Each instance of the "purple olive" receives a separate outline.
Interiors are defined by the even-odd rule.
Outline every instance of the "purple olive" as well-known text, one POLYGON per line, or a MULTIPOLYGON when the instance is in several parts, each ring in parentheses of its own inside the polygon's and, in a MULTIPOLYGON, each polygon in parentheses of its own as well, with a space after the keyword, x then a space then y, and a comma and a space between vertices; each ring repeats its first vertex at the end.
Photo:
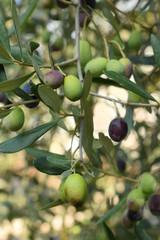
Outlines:
MULTIPOLYGON (((23 86, 22 90, 23 88, 23 92, 24 90, 28 95, 33 94, 31 90, 31 87, 29 83, 27 83, 23 86)), ((27 108, 34 108, 38 106, 39 102, 32 102, 34 103, 30 103, 24 104, 27 108)), ((32 99, 37 99, 37 97, 36 96, 32 96, 32 99)))
POLYGON ((159 216, 160 214, 160 193, 155 193, 151 195, 148 201, 148 205, 150 210, 153 215, 159 216))
POLYGON ((52 71, 47 72, 44 77, 44 81, 46 85, 50 86, 51 88, 56 89, 60 87, 63 83, 64 76, 63 75, 60 71, 56 70, 52 70, 52 71))
POLYGON ((126 122, 123 118, 117 117, 119 118, 114 118, 116 119, 112 120, 109 126, 109 134, 112 140, 117 141, 115 142, 119 142, 121 141, 126 137, 128 130, 128 126, 126 122))

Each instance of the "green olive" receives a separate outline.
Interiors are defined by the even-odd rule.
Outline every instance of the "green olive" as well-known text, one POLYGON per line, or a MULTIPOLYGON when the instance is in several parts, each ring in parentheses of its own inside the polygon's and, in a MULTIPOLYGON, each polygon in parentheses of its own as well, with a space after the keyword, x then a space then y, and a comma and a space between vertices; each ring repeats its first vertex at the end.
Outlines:
POLYGON ((106 66, 106 70, 109 71, 113 71, 122 75, 124 75, 125 69, 123 65, 120 61, 113 59, 109 61, 108 62, 106 66))
MULTIPOLYGON (((81 66, 84 67, 85 67, 85 66, 92 58, 91 46, 90 45, 87 41, 83 40, 80 40, 80 58, 81 66)), ((74 50, 74 56, 75 54, 75 48, 74 50)))
POLYGON ((82 87, 81 83, 78 78, 72 75, 69 75, 64 78, 64 94, 68 99, 72 101, 76 101, 80 99, 82 95, 82 87))
POLYGON ((85 201, 87 194, 87 185, 84 179, 81 175, 76 173, 77 174, 72 174, 68 176, 65 182, 65 196, 67 200, 67 201, 76 206, 80 205, 85 201))
POLYGON ((5 116, 4 122, 7 128, 12 131, 17 131, 22 128, 22 127, 24 123, 24 114, 23 110, 19 107, 18 107, 10 113, 6 118, 5 116))
POLYGON ((101 74, 103 74, 103 72, 106 68, 107 62, 108 64, 108 59, 103 57, 98 57, 96 58, 95 58, 89 61, 86 65, 84 69, 84 70, 86 74, 89 70, 91 72, 89 73, 93 76, 91 77, 100 77, 101 74))

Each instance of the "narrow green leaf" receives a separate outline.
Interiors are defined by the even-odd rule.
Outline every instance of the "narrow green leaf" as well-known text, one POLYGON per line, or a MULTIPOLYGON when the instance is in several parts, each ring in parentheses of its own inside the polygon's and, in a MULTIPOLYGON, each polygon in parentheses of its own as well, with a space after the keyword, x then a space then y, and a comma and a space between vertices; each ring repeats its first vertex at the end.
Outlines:
POLYGON ((152 239, 145 231, 142 226, 142 224, 139 224, 135 226, 134 229, 135 233, 139 240, 152 240, 152 239))
POLYGON ((62 200, 60 199, 58 199, 42 207, 41 210, 45 210, 59 205, 63 204, 62 200))
POLYGON ((4 47, 7 51, 9 54, 11 50, 10 49, 10 45, 8 35, 5 27, 2 20, 0 18, 0 42, 4 47))
POLYGON ((38 92, 42 101, 54 111, 57 113, 59 113, 60 109, 60 99, 57 93, 53 89, 49 87, 44 85, 40 85, 38 88, 38 92))
POLYGON ((91 158, 92 154, 93 135, 93 112, 92 105, 88 102, 86 101, 84 112, 85 114, 82 124, 83 124, 83 128, 82 143, 84 149, 89 159, 91 158))
POLYGON ((129 78, 124 77, 124 76, 112 71, 106 71, 105 69, 104 74, 110 78, 111 78, 117 83, 121 86, 128 90, 129 90, 143 97, 153 101, 156 101, 154 97, 153 97, 141 87, 128 79, 129 78))
POLYGON ((92 83, 92 77, 89 71, 88 71, 86 75, 85 74, 83 89, 81 100, 81 105, 82 109, 84 109, 87 99, 89 93, 92 83))
POLYGON ((0 63, 8 63, 12 63, 12 58, 8 52, 2 44, 0 44, 0 63), (4 62, 3 61, 4 59, 4 62))
POLYGON ((32 100, 32 98, 24 91, 20 88, 19 87, 14 90, 13 91, 16 95, 25 100, 32 100))
POLYGON ((65 171, 70 169, 71 167, 71 160, 63 159, 58 159, 55 157, 41 157, 34 159, 34 165, 37 169, 38 170, 49 175, 60 175, 65 171))
POLYGON ((107 239, 112 240, 116 240, 116 239, 110 228, 103 222, 103 227, 104 225, 105 232, 107 236, 107 239))
POLYGON ((0 119, 4 118, 14 109, 3 109, 5 110, 0 110, 0 119))
POLYGON ((4 142, 0 143, 0 152, 7 153, 12 153, 17 152, 25 148, 30 146, 32 144, 43 135, 52 128, 56 126, 57 122, 56 121, 54 122, 50 122, 37 127, 31 130, 21 133, 15 137, 8 140, 4 142))
POLYGON ((95 225, 95 226, 107 220, 111 217, 116 213, 117 213, 117 212, 123 205, 126 201, 127 197, 124 198, 114 207, 101 218, 99 219, 95 225))
MULTIPOLYGON (((35 8, 36 8, 37 4, 39 1, 40 0, 35 0, 30 4, 29 5, 25 12, 21 15, 19 19, 19 24, 21 28, 26 22, 31 15, 35 8)), ((9 30, 8 35, 9 33, 9 36, 14 33, 15 29, 13 25, 9 30)))
POLYGON ((112 163, 113 167, 117 172, 118 169, 117 168, 116 153, 115 147, 110 139, 111 138, 109 138, 102 133, 99 133, 99 139, 105 150, 106 156, 106 161, 110 161, 112 163))
POLYGON ((29 147, 31 148, 26 148, 25 151, 29 154, 30 154, 35 157, 39 158, 40 157, 52 157, 57 159, 58 160, 62 160, 60 159, 64 160, 65 159, 65 155, 56 154, 48 151, 34 148, 29 147))
POLYGON ((151 35, 151 44, 153 49, 154 55, 154 57, 159 68, 160 68, 160 40, 156 35, 152 34, 151 35))
POLYGON ((127 135, 128 135, 133 127, 133 108, 129 106, 127 106, 126 109, 126 113, 124 118, 127 123, 128 127, 128 131, 127 135))
POLYGON ((27 80, 31 77, 32 77, 35 72, 32 72, 28 74, 17 78, 8 80, 1 82, 0 81, 0 86, 1 92, 4 92, 11 91, 17 88, 27 80))
POLYGON ((23 61, 22 47, 21 38, 21 34, 19 22, 19 17, 17 12, 16 7, 14 0, 11 0, 11 4, 12 14, 13 21, 16 35, 18 42, 19 47, 20 49, 20 53, 22 61, 23 61))
POLYGON ((28 51, 28 55, 31 60, 32 63, 34 68, 41 83, 45 83, 43 81, 43 76, 40 69, 38 65, 38 63, 34 57, 34 55, 29 54, 29 53, 28 51))
MULTIPOLYGON (((20 50, 18 46, 11 46, 11 54, 13 58, 21 62, 20 51, 20 50)), ((32 62, 29 56, 28 55, 27 50, 26 48, 22 48, 22 51, 24 63, 31 64, 32 64, 32 62)), ((43 62, 41 58, 35 53, 33 53, 33 55, 39 65, 43 65, 43 62)))
POLYGON ((4 66, 1 64, 0 65, 0 82, 2 82, 6 80, 7 80, 7 78, 4 66))
POLYGON ((59 124, 57 125, 66 131, 69 132, 65 123, 64 124, 64 120, 61 118, 62 117, 53 111, 51 109, 50 112, 53 118, 53 120, 57 120, 60 119, 57 124, 59 124))

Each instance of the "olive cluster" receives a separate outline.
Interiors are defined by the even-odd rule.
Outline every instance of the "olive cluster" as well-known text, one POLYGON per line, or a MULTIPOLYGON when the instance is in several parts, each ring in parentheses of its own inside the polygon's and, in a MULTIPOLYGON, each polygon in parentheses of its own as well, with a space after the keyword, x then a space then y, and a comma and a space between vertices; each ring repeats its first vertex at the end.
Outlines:
POLYGON ((62 179, 59 189, 59 191, 60 199, 64 202, 68 202, 72 204, 72 205, 79 206, 83 204, 86 198, 87 194, 87 185, 84 179, 80 174, 76 173, 70 175, 66 178, 62 179))
POLYGON ((140 178, 139 180, 138 187, 130 192, 127 197, 127 208, 122 217, 122 224, 127 228, 131 228, 139 221, 143 218, 144 207, 147 201, 148 201, 148 206, 150 210, 153 215, 160 215, 160 193, 156 192, 157 188, 157 183, 155 178, 149 173, 144 173, 140 178))

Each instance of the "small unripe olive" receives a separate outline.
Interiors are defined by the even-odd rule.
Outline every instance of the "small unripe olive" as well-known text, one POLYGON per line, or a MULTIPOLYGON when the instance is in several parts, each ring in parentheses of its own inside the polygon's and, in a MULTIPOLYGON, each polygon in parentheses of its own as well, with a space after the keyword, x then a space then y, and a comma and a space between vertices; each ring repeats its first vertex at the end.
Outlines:
POLYGON ((78 206, 82 204, 85 200, 87 195, 87 185, 84 179, 81 175, 76 173, 77 174, 72 174, 68 176, 65 182, 64 191, 65 189, 65 196, 67 200, 67 201, 76 206, 78 206))
POLYGON ((129 193, 129 194, 127 198, 127 203, 128 209, 133 211, 137 211, 144 206, 145 202, 145 197, 143 193, 140 189, 135 189, 133 190, 129 193))
POLYGON ((133 30, 133 32, 132 30, 129 38, 128 41, 128 47, 131 49, 138 50, 140 48, 142 40, 141 33, 139 31, 135 30, 133 30))
POLYGON ((128 58, 121 58, 119 61, 121 62, 125 69, 124 73, 124 77, 125 75, 127 78, 131 78, 129 77, 131 76, 133 72, 133 68, 132 63, 128 58))
POLYGON ((80 99, 82 95, 82 86, 78 78, 72 75, 69 75, 64 78, 64 94, 68 99, 72 101, 76 101, 80 99))
POLYGON ((146 194, 151 194, 156 191, 157 185, 156 179, 150 174, 149 173, 145 173, 145 174, 141 176, 140 181, 140 187, 143 193, 146 194))
POLYGON ((94 78, 95 76, 95 78, 100 76, 106 68, 107 62, 108 64, 108 59, 103 57, 97 57, 97 58, 90 60, 86 65, 84 69, 84 70, 86 74, 89 70, 90 72, 90 73, 94 78))
MULTIPOLYGON (((92 53, 90 44, 86 41, 84 40, 80 40, 80 58, 81 66, 84 67, 85 67, 85 66, 87 63, 88 62, 92 59, 92 53)), ((74 51, 75 53, 75 48, 74 51)))
POLYGON ((65 190, 65 181, 66 180, 62 181, 59 187, 59 194, 60 198, 64 203, 66 201, 65 190))
POLYGON ((43 81, 44 79, 44 83, 54 89, 56 89, 60 87, 62 85, 64 77, 62 73, 60 71, 56 70, 54 70, 47 72, 45 75, 43 81))
POLYGON ((12 131, 17 131, 22 128, 22 127, 24 123, 24 114, 23 110, 19 107, 18 107, 14 110, 8 115, 4 118, 4 122, 7 128, 12 131))
POLYGON ((42 33, 41 34, 42 40, 44 43, 48 43, 50 39, 51 34, 52 33, 47 30, 47 29, 43 29, 42 33))
POLYGON ((50 47, 51 51, 58 51, 62 49, 63 47, 63 38, 59 36, 57 36, 57 38, 56 36, 54 40, 51 44, 50 47))
POLYGON ((109 71, 113 71, 122 75, 124 74, 125 70, 125 68, 121 62, 117 60, 113 59, 109 61, 108 62, 106 66, 106 70, 109 71))

